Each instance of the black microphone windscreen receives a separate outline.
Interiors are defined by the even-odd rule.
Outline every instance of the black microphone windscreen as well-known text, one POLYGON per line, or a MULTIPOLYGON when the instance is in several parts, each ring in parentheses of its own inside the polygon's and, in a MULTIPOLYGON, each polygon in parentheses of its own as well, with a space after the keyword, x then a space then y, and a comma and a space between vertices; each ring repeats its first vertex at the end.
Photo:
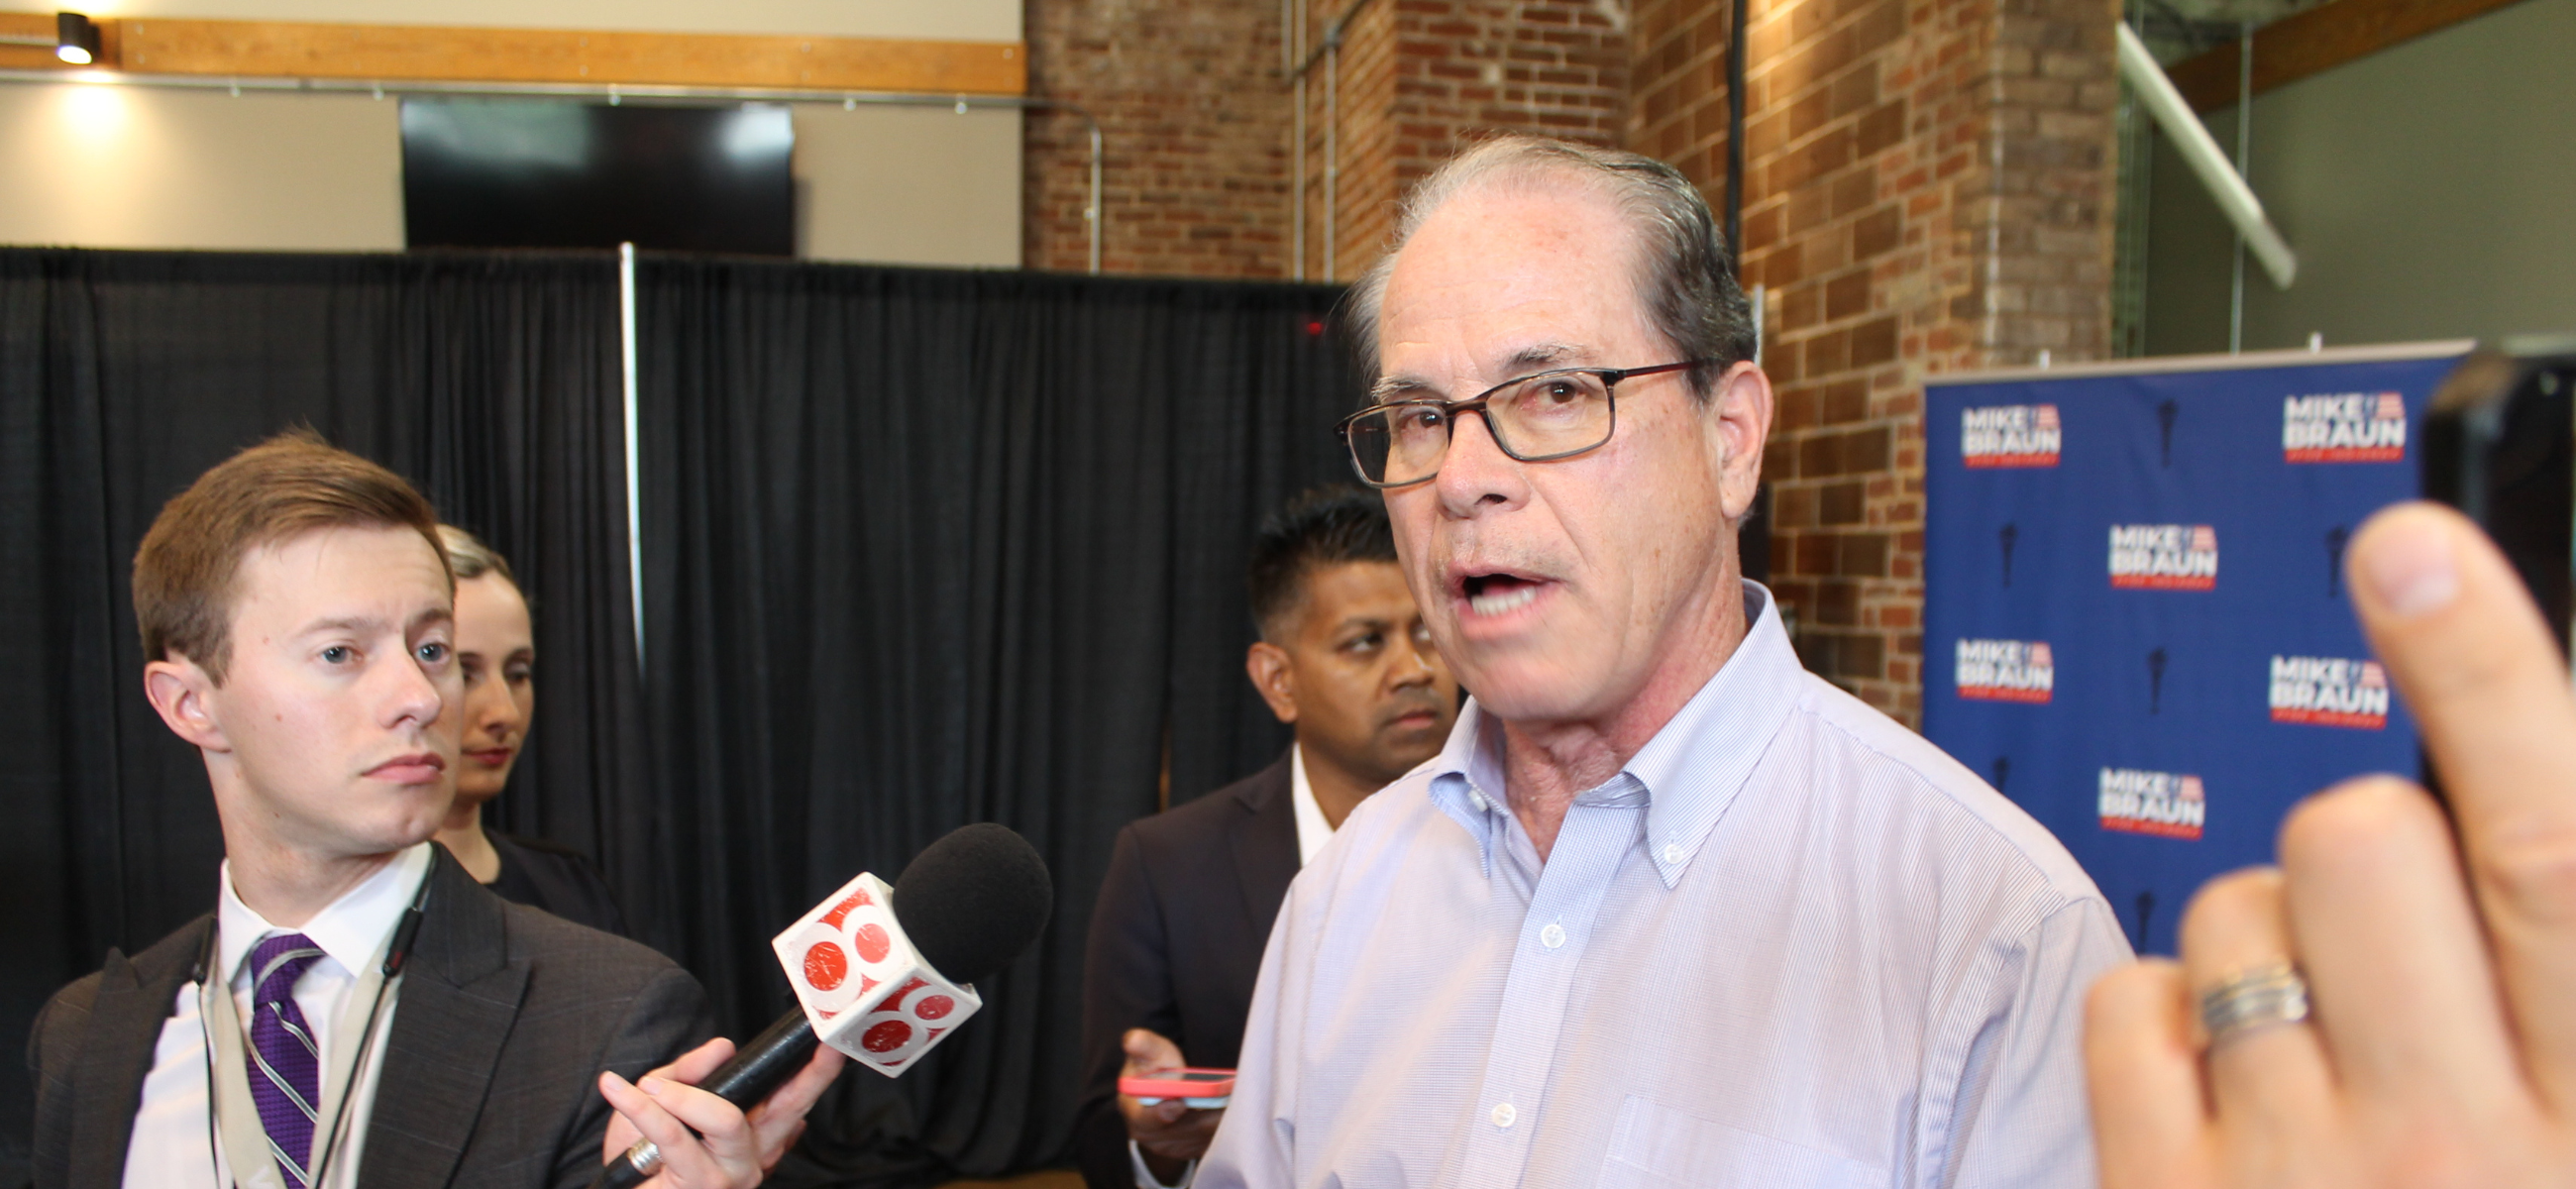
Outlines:
POLYGON ((892 909, 898 923, 932 969, 955 984, 979 982, 1015 959, 1038 935, 1051 915, 1052 881, 1044 860, 1021 835, 997 823, 977 823, 958 828, 921 851, 894 883, 892 909))

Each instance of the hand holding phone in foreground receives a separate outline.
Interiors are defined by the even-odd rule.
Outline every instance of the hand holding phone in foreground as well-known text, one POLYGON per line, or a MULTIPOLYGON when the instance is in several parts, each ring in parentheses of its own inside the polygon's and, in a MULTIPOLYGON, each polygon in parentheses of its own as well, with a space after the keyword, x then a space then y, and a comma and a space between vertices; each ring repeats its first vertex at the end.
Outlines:
MULTIPOLYGON (((1190 1161, 1203 1157, 1223 1116, 1223 1109, 1193 1109, 1180 1099, 1165 1098, 1149 1106, 1135 1095, 1122 1093, 1117 1100, 1131 1136, 1157 1180, 1170 1185, 1190 1161)), ((1150 1030, 1139 1028, 1126 1031, 1122 1041, 1127 1058, 1121 1072, 1122 1080, 1157 1075, 1176 1075, 1186 1064, 1176 1043, 1150 1030)))
POLYGON ((2391 776, 2361 777, 2308 799, 2283 824, 2278 866, 2223 876, 2200 891, 2181 926, 2181 962, 2150 960, 2103 977, 2090 995, 2086 1052, 2103 1189, 2480 1186, 2484 1189, 2576 1185, 2576 697, 2551 635, 2506 560, 2471 522, 2441 507, 2410 503, 2379 513, 2353 540, 2348 583, 2365 630, 2418 721, 2453 816, 2417 784, 2391 776))

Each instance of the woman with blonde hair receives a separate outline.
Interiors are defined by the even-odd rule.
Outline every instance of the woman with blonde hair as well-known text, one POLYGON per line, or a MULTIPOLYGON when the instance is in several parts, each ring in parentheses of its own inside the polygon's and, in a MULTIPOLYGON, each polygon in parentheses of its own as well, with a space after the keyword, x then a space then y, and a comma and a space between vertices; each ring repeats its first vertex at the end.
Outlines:
POLYGON ((625 921, 603 877, 584 855, 560 844, 485 830, 481 818, 483 806, 499 795, 525 742, 533 715, 535 652, 529 606, 505 559, 469 532, 452 525, 439 526, 456 578, 455 651, 464 682, 464 741, 453 806, 437 837, 475 878, 501 896, 610 933, 626 934, 625 921))

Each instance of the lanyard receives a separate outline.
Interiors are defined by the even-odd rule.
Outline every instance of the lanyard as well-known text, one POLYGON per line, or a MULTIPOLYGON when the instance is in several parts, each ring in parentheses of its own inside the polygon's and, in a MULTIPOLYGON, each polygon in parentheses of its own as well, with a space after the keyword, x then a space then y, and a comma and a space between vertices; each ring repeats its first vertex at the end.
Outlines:
MULTIPOLYGON (((201 971, 199 986, 201 1027, 208 1040, 210 1147, 218 1131, 236 1185, 243 1189, 289 1189, 251 1094, 243 1029, 228 978, 218 980, 201 971)), ((398 991, 402 969, 421 920, 430 880, 426 875, 388 942, 373 955, 341 1008, 335 1031, 337 1055, 324 1076, 316 1120, 315 1149, 307 1155, 308 1186, 327 1189, 331 1158, 344 1131, 348 1101, 372 1051, 379 1018, 390 994, 398 991)), ((209 934, 208 951, 214 950, 214 937, 209 934)))

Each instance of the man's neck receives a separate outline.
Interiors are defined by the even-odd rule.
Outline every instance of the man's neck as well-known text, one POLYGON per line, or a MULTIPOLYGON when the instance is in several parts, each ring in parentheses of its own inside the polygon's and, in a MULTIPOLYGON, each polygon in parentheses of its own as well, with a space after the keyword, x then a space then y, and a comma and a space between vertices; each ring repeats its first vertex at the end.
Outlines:
POLYGON ((499 854, 480 824, 481 802, 466 803, 461 798, 433 839, 446 847, 477 882, 489 884, 498 878, 501 862, 499 854))
POLYGON ((1563 720, 1501 721, 1506 789, 1509 802, 1544 863, 1575 797, 1611 779, 1713 678, 1740 646, 1748 632, 1741 582, 1732 565, 1701 605, 1677 619, 1688 627, 1658 650, 1668 661, 1657 666, 1634 695, 1610 712, 1594 717, 1563 720))
POLYGON ((1355 773, 1332 758, 1321 749, 1310 746, 1302 738, 1296 744, 1303 764, 1309 788, 1327 824, 1336 830, 1359 803, 1388 783, 1369 774, 1355 773))
POLYGON ((249 908, 273 926, 297 930, 394 860, 401 851, 373 855, 320 857, 287 848, 254 844, 228 847, 228 867, 234 893, 249 908))

